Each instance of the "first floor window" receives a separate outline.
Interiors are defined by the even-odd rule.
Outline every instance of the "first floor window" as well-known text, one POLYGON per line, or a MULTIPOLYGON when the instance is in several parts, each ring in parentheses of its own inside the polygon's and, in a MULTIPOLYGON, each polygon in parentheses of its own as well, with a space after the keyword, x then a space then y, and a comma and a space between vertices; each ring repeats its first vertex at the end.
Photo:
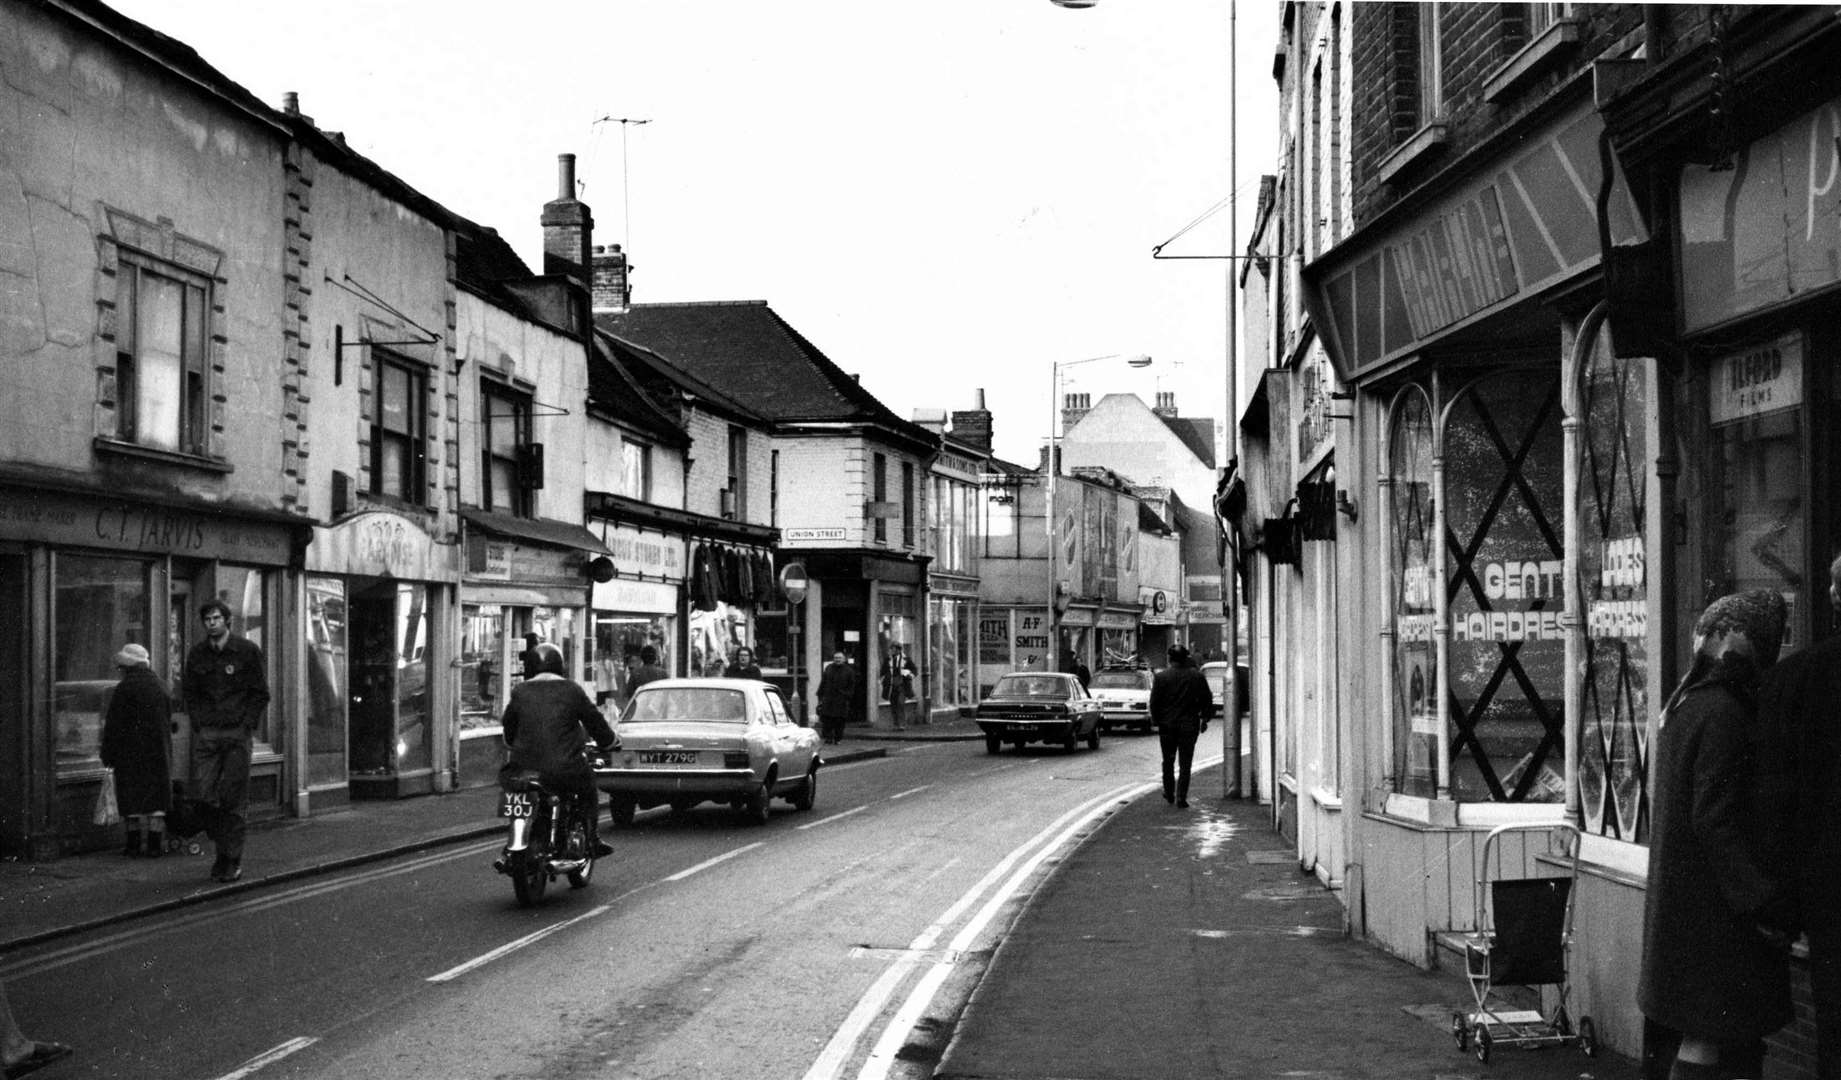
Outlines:
POLYGON ((423 369, 400 358, 381 353, 376 372, 374 411, 371 432, 372 492, 418 504, 423 502, 426 450, 426 374, 423 369))
POLYGON ((483 394, 483 456, 481 504, 487 509, 529 517, 533 511, 527 464, 531 439, 532 401, 530 396, 504 386, 488 385, 483 394))
POLYGON ((209 280, 124 250, 117 274, 117 436, 125 441, 160 450, 192 454, 204 454, 208 393, 207 361, 209 280))

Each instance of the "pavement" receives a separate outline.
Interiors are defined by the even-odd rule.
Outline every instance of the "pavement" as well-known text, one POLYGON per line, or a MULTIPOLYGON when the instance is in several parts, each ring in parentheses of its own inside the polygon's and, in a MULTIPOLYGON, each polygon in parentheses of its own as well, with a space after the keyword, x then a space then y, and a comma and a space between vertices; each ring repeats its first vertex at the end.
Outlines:
MULTIPOLYGON (((1602 1051, 1591 1059, 1570 1045, 1531 1050, 1497 1046, 1487 1067, 1457 1048, 1449 1030, 1452 1012, 1473 1006, 1462 971, 1426 972, 1343 935, 1339 898, 1305 873, 1269 823, 1269 808, 1208 793, 1202 776, 1187 811, 1169 806, 1154 794, 1129 803, 1108 818, 1042 881, 994 953, 942 1050, 933 1075, 942 1080, 1152 1080, 1163 1077, 1306 1077, 1330 1080, 1493 1077, 1499 1080, 1638 1080, 1637 1063, 1602 1051)), ((0 860, 0 961, 27 947, 355 866, 499 833, 494 787, 403 800, 359 803, 306 818, 252 825, 239 883, 210 882, 211 851, 132 859, 112 850, 39 863, 0 860)), ((826 757, 835 763, 886 754, 891 742, 981 739, 975 723, 962 718, 898 730, 853 726, 826 757)))

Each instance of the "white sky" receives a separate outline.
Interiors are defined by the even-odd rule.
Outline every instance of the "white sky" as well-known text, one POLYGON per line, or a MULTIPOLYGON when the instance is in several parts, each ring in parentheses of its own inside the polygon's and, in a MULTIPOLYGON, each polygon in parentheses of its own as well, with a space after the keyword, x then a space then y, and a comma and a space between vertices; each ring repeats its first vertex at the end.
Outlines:
MULTIPOLYGON (((1000 456, 1031 464, 1048 430, 1052 363, 1117 353, 1154 356, 1140 372, 1109 361, 1064 370, 1064 391, 1174 391, 1184 415, 1223 417, 1227 262, 1152 260, 1151 249, 1227 198, 1229 0, 1103 0, 1093 9, 1065 10, 1046 0, 597 0, 570 4, 535 0, 322 0, 306 5, 259 0, 114 0, 117 10, 185 43, 260 98, 277 106, 291 89, 318 124, 450 209, 498 231, 541 273, 540 206, 557 195, 557 154, 573 151, 599 243, 627 243, 637 302, 763 299, 902 417, 918 408, 969 409, 984 388, 1000 456), (624 184, 622 124, 594 122, 606 116, 651 120, 626 128, 624 184)), ((1244 248, 1261 173, 1274 171, 1278 122, 1271 70, 1279 3, 1238 5, 1239 239, 1244 248)), ((1229 235, 1225 211, 1165 249, 1166 254, 1224 254, 1229 235)))

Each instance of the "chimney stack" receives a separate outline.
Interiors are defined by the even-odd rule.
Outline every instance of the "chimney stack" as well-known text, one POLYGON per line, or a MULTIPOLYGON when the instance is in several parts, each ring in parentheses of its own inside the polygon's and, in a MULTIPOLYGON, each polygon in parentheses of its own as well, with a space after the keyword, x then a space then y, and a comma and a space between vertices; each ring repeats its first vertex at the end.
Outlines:
POLYGON ((975 407, 969 410, 956 410, 951 413, 951 431, 955 439, 989 453, 993 448, 993 416, 986 406, 984 388, 975 390, 975 407))
POLYGON ((596 314, 625 312, 630 308, 631 290, 628 259, 619 244, 605 246, 597 245, 593 248, 592 270, 592 308, 596 314))
POLYGON ((558 198, 544 205, 541 218, 544 240, 544 274, 572 277, 586 290, 591 288, 592 217, 589 207, 575 198, 575 155, 563 152, 558 159, 558 198))
POLYGON ((1165 391, 1157 391, 1156 396, 1156 404, 1152 411, 1157 416, 1166 420, 1173 420, 1179 417, 1175 392, 1165 391))

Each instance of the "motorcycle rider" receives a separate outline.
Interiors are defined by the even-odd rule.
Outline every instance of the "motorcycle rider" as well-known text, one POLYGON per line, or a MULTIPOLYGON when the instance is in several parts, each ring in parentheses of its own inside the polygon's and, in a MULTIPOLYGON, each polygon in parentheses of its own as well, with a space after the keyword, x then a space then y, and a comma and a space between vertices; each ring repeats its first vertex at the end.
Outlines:
POLYGON ((586 809, 589 845, 596 858, 612 855, 613 849, 600 840, 598 830, 599 802, 586 749, 591 743, 603 754, 617 747, 618 740, 606 718, 580 686, 565 677, 564 653, 553 643, 543 642, 531 649, 531 675, 513 688, 502 719, 503 739, 510 752, 505 771, 534 770, 545 786, 579 800, 586 809))

